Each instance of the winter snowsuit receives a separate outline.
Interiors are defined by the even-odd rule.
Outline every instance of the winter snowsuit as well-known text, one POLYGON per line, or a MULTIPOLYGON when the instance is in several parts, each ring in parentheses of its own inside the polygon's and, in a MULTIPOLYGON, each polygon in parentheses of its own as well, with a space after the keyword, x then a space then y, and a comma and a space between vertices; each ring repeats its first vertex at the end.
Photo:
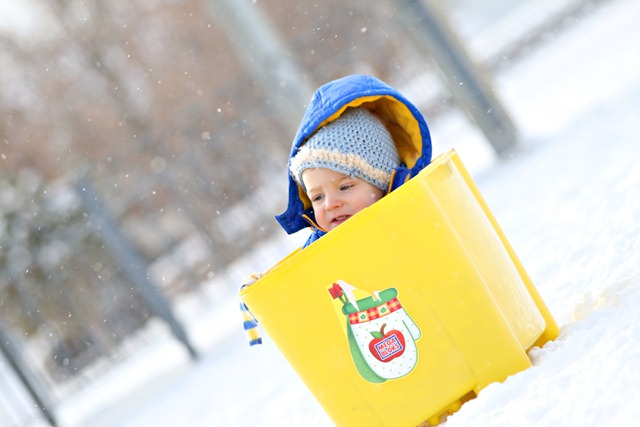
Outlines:
MULTIPOLYGON (((392 181, 389 188, 393 191, 429 164, 431 160, 432 150, 430 135, 426 121, 418 109, 399 92, 385 83, 374 77, 366 75, 351 75, 327 83, 316 90, 313 95, 294 139, 289 162, 303 144, 316 130, 339 117, 349 107, 363 106, 376 114, 388 129, 398 150, 401 164, 392 175, 392 181)), ((303 247, 307 246, 326 233, 316 223, 310 200, 289 173, 288 207, 283 214, 276 216, 276 219, 287 233, 291 234, 307 227, 312 227, 312 233, 303 247)))

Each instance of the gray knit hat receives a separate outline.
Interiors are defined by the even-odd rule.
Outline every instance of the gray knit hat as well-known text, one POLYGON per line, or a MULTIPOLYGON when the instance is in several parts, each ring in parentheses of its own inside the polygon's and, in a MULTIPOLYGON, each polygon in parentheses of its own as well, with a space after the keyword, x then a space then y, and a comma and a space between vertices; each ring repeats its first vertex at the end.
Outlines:
POLYGON ((348 108, 340 117, 317 130, 299 149, 290 162, 290 171, 295 180, 304 188, 302 180, 302 174, 306 169, 320 167, 330 169, 348 176, 360 178, 387 192, 393 171, 400 165, 399 154, 388 130, 373 114, 363 107, 348 108))

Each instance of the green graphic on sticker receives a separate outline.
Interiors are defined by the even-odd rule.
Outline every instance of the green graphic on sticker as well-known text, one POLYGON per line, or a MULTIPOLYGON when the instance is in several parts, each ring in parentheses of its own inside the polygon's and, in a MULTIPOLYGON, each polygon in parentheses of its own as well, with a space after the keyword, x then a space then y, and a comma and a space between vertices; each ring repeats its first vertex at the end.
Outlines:
POLYGON ((421 336, 421 331, 401 305, 396 288, 389 288, 357 300, 354 295, 358 289, 339 279, 328 289, 334 301, 342 303, 341 314, 346 317, 346 332, 351 356, 358 371, 365 380, 374 383, 381 383, 391 379, 398 379, 408 374, 415 368, 418 358, 416 342, 421 336))

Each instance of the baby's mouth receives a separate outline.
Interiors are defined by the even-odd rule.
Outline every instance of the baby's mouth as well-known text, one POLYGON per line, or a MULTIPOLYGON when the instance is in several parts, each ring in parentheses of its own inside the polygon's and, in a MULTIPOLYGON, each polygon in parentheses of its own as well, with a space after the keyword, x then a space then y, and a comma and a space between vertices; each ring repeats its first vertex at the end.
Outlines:
POLYGON ((350 216, 351 215, 340 215, 342 216, 338 216, 332 219, 332 224, 337 225, 341 224, 342 223, 347 220, 350 216))

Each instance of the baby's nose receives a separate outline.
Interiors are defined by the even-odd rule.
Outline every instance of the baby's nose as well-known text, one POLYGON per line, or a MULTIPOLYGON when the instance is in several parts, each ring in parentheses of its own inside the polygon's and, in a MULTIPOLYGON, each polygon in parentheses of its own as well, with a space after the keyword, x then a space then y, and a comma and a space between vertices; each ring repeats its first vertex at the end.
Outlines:
POLYGON ((342 198, 337 195, 327 195, 325 199, 326 205, 325 203, 325 208, 328 210, 338 207, 342 205, 342 198))

